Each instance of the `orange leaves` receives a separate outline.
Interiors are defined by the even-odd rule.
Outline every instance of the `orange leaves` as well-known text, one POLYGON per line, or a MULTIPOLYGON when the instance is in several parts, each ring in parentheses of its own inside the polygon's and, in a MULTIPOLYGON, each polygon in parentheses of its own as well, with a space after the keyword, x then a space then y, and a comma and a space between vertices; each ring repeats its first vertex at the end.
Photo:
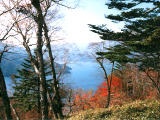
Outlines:
MULTIPOLYGON (((119 78, 114 75, 112 76, 111 89, 111 99, 110 104, 113 105, 122 105, 123 103, 138 99, 148 98, 152 98, 156 92, 155 89, 152 89, 152 90, 148 87, 146 91, 145 89, 146 94, 142 94, 142 92, 141 87, 138 87, 139 83, 133 82, 132 81, 133 87, 132 92, 135 93, 130 95, 128 95, 128 88, 127 86, 125 90, 124 87, 128 85, 128 82, 125 83, 124 80, 119 78), (134 94, 137 94, 139 93, 137 91, 141 92, 140 96, 138 97, 137 98, 134 94)), ((98 86, 97 90, 93 93, 93 91, 82 91, 82 90, 76 93, 78 94, 75 95, 74 104, 74 111, 84 110, 89 109, 98 108, 102 108, 106 106, 108 93, 107 83, 105 79, 104 82, 103 82, 98 86)), ((110 83, 110 75, 108 78, 108 79, 110 83)), ((142 75, 141 78, 143 77, 142 75)), ((144 77, 143 79, 145 79, 144 77)), ((130 78, 129 80, 131 80, 130 78)), ((142 85, 144 85, 143 83, 142 85)))
MULTIPOLYGON (((94 96, 91 98, 94 98, 94 102, 93 100, 95 106, 93 107, 105 107, 105 105, 107 101, 108 91, 106 79, 103 83, 102 81, 102 84, 98 86, 98 88, 95 92, 94 96)), ((119 78, 114 75, 112 76, 111 89, 111 101, 113 105, 113 102, 116 98, 118 100, 121 95, 122 86, 122 82, 119 78)), ((110 83, 110 76, 108 78, 110 83)))
MULTIPOLYGON (((111 85, 112 83, 111 88, 111 94, 114 92, 118 91, 122 89, 122 84, 121 80, 117 77, 113 75, 112 77, 112 81, 111 85)), ((95 95, 100 96, 107 96, 108 95, 107 88, 107 84, 106 80, 99 86, 98 87, 98 88, 95 93, 95 95)), ((109 83, 110 81, 110 75, 109 77, 109 83)))
MULTIPOLYGON (((137 69, 132 67, 131 69, 128 69, 124 71, 123 70, 124 74, 120 75, 116 75, 116 77, 113 73, 111 84, 111 90, 110 88, 111 96, 110 105, 121 105, 127 102, 139 99, 149 99, 158 96, 156 88, 154 88, 150 81, 147 77, 144 72, 142 72, 137 69)), ((90 91, 82 91, 76 94, 75 97, 74 101, 75 105, 76 106, 74 111, 81 110, 97 108, 101 108, 106 106, 108 93, 108 85, 106 84, 110 83, 111 76, 108 77, 108 82, 105 80, 99 85, 97 89, 94 93, 90 91)), ((159 75, 155 72, 150 71, 149 74, 155 81, 158 76, 159 75)), ((160 84, 160 83, 158 80, 159 84, 160 84)))
MULTIPOLYGON (((73 101, 74 103, 74 111, 81 110, 90 109, 94 108, 105 107, 107 100, 108 91, 107 90, 107 82, 105 81, 100 84, 102 85, 99 85, 97 90, 96 90, 94 94, 92 90, 88 91, 84 91, 80 90, 76 93, 75 98, 73 101)), ((117 97, 117 99, 118 101, 118 97, 122 96, 121 95, 120 92, 122 88, 122 84, 121 80, 117 77, 113 75, 112 77, 112 81, 111 94, 112 98, 117 97)), ((109 79, 110 81, 110 76, 109 79)))
POLYGON ((93 90, 85 91, 81 90, 77 90, 77 92, 76 93, 73 101, 74 105, 73 107, 74 111, 78 111, 82 110, 89 109, 91 108, 91 104, 89 103, 91 103, 90 99, 92 98, 93 94, 93 90))

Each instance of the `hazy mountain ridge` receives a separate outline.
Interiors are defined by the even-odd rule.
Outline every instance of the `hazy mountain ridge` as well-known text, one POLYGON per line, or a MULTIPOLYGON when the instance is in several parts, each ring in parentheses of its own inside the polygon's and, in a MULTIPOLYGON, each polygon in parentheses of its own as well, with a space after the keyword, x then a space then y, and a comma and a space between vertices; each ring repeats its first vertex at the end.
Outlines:
MULTIPOLYGON (((17 46, 15 47, 12 49, 11 48, 9 52, 4 54, 3 56, 2 63, 0 65, 2 69, 3 73, 5 77, 9 77, 13 74, 17 74, 17 70, 18 70, 22 68, 21 64, 26 61, 23 60, 27 58, 27 55, 24 49, 20 47, 17 46)), ((64 71, 64 74, 70 73, 71 68, 67 66, 66 67, 64 71)), ((57 67, 58 65, 58 69, 62 69, 63 65, 63 64, 54 63, 56 64, 57 67)), ((3 45, 4 44, 0 45, 0 49, 2 50, 3 49, 3 45)))
MULTIPOLYGON (((9 49, 8 52, 4 53, 4 55, 2 57, 2 61, 0 65, 1 65, 2 70, 5 77, 8 77, 12 75, 12 74, 16 74, 18 69, 21 69, 22 66, 21 65, 26 57, 27 56, 25 51, 24 48, 18 46, 8 45, 6 46, 10 46, 7 48, 9 49)), ((1 52, 4 48, 5 44, 1 43, 0 46, 0 50, 1 52)))
MULTIPOLYGON (((19 59, 15 60, 14 61, 12 60, 13 61, 4 60, 2 62, 1 67, 5 77, 9 77, 13 74, 17 74, 17 70, 21 69, 22 68, 21 64, 25 61, 24 60, 20 60, 19 59)), ((66 67, 64 71, 65 74, 70 73, 71 68, 67 66, 66 67)), ((63 66, 63 64, 60 64, 56 63, 59 69, 61 69, 63 66)))

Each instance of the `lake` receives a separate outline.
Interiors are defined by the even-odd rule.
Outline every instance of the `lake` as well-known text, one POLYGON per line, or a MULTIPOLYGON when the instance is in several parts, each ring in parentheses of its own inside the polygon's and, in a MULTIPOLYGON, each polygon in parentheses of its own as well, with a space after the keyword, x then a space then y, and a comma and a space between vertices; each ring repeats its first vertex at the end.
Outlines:
MULTIPOLYGON (((101 70, 98 64, 98 63, 91 61, 79 61, 75 62, 67 65, 72 68, 70 72, 71 72, 71 73, 64 76, 63 78, 63 82, 71 87, 73 87, 75 89, 81 88, 87 90, 87 89, 91 89, 96 90, 97 86, 101 84, 104 80, 103 72, 101 70)), ((8 91, 12 91, 11 89, 12 83, 10 78, 9 77, 5 77, 6 82, 8 91)), ((111 68, 111 66, 112 65, 108 64, 106 66, 109 71, 109 68, 111 68)))

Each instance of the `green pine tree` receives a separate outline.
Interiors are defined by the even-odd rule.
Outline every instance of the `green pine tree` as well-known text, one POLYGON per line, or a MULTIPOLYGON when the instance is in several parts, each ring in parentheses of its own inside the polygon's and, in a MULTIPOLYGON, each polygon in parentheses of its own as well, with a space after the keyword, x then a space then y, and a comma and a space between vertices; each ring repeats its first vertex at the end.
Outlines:
MULTIPOLYGON (((20 70, 18 70, 18 75, 15 75, 15 79, 13 80, 14 84, 13 89, 14 89, 14 93, 13 96, 15 101, 15 105, 25 111, 28 111, 34 108, 37 109, 38 113, 40 113, 40 81, 38 75, 35 73, 33 68, 29 59, 25 59, 25 62, 22 63, 22 67, 24 67, 20 70)), ((47 68, 47 63, 45 63, 45 67, 46 75, 49 75, 50 73, 48 69, 47 68)), ((51 87, 50 89, 49 84, 51 84, 51 80, 47 80, 48 86, 48 90, 49 88, 51 92, 51 87)))
POLYGON ((139 68, 144 71, 145 71, 148 76, 153 83, 153 84, 157 89, 160 95, 160 13, 160 1, 158 0, 124 0, 126 1, 118 0, 109 0, 106 4, 108 8, 108 9, 112 9, 117 10, 117 13, 115 14, 106 15, 106 17, 116 23, 120 23, 121 22, 125 23, 124 28, 120 31, 122 32, 115 32, 111 30, 104 25, 96 26, 98 25, 88 25, 91 27, 91 31, 100 35, 100 38, 104 40, 119 41, 121 42, 119 44, 109 48, 107 48, 105 52, 101 52, 97 53, 100 57, 104 57, 109 60, 111 61, 115 61, 123 65, 123 64, 128 63, 136 63, 139 68), (148 72, 149 71, 153 71, 157 73, 158 75, 156 79, 151 76, 148 72))
MULTIPOLYGON (((13 88, 14 92, 13 94, 13 98, 15 102, 14 106, 21 109, 22 110, 26 112, 31 110, 33 109, 37 110, 38 113, 40 113, 40 109, 41 104, 40 99, 40 81, 38 76, 35 72, 33 68, 29 59, 25 59, 23 63, 22 64, 22 69, 18 70, 18 74, 13 76, 12 77, 13 82, 14 84, 13 88)), ((51 98, 55 95, 54 94, 51 86, 53 85, 52 81, 54 80, 50 79, 49 80, 51 73, 51 69, 50 71, 49 65, 46 59, 45 64, 45 72, 47 80, 47 88, 51 98)), ((60 83, 60 91, 61 99, 65 99, 67 95, 67 89, 65 88, 63 83, 60 83)), ((68 68, 63 71, 60 71, 56 70, 56 74, 58 74, 59 72, 63 72, 60 74, 65 74, 69 72, 68 69, 70 68, 68 68)), ((62 69, 62 65, 56 63, 56 66, 60 69, 62 69)), ((36 58, 34 56, 34 58, 36 62, 36 58)), ((37 64, 38 66, 38 63, 37 64)), ((63 104, 64 106, 64 103, 63 104)))

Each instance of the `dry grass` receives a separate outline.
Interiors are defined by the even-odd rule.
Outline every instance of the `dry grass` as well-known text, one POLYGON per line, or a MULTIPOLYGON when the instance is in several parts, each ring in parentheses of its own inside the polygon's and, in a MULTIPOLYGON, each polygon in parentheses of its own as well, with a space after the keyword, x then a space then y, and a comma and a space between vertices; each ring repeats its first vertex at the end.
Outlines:
POLYGON ((107 109, 104 108, 92 110, 83 111, 78 113, 75 113, 67 117, 65 120, 106 120, 104 119, 109 120, 160 120, 160 101, 156 100, 146 100, 144 101, 134 101, 136 102, 126 104, 121 107, 119 106, 114 106, 107 109))

